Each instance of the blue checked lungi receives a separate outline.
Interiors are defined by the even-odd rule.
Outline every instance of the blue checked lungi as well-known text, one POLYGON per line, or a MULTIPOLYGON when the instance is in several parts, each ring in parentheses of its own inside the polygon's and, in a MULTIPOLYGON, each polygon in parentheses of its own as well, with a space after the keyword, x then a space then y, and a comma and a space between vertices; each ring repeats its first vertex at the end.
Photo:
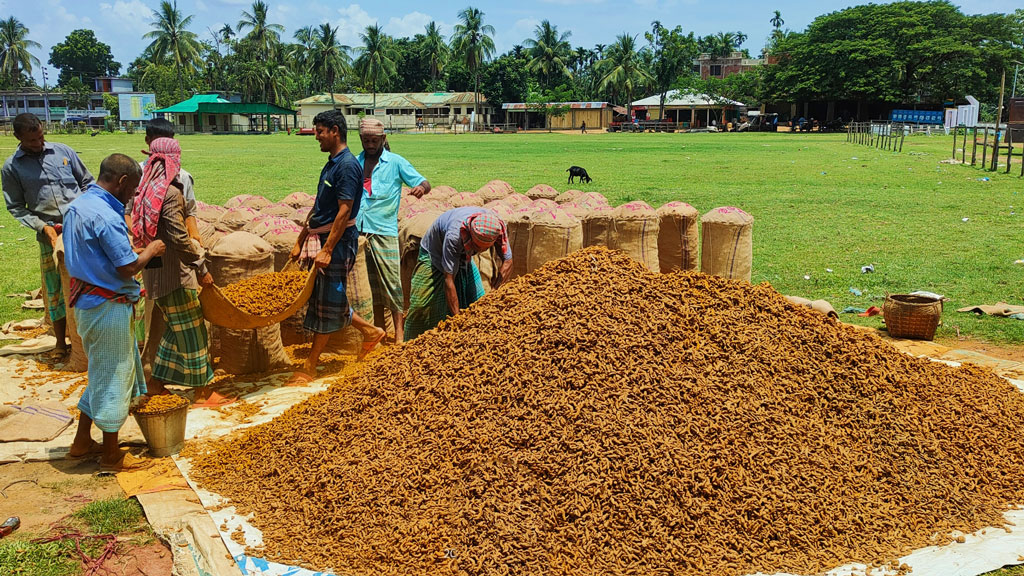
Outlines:
POLYGON ((111 433, 118 432, 127 418, 132 398, 147 393, 141 358, 132 325, 133 305, 108 300, 93 309, 74 308, 76 324, 88 361, 88 382, 78 406, 82 413, 91 418, 101 431, 111 433))
MULTIPOLYGON (((308 331, 320 334, 330 334, 343 329, 351 323, 352 313, 346 291, 346 279, 355 262, 356 241, 346 242, 344 238, 334 248, 330 265, 318 271, 304 321, 302 326, 308 331)), ((321 236, 321 242, 326 242, 327 234, 321 236)))

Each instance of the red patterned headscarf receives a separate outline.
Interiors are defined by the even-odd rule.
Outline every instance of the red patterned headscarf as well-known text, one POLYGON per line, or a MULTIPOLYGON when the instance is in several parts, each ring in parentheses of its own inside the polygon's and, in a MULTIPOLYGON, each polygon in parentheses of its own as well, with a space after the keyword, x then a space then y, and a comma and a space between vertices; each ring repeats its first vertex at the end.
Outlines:
POLYGON ((462 223, 462 237, 467 259, 476 254, 488 249, 505 236, 505 224, 497 215, 487 209, 468 216, 462 223))
POLYGON ((162 206, 168 188, 177 176, 180 170, 181 149, 179 142, 171 138, 159 138, 152 141, 139 189, 134 201, 132 213, 132 231, 136 244, 143 248, 155 239, 162 206))

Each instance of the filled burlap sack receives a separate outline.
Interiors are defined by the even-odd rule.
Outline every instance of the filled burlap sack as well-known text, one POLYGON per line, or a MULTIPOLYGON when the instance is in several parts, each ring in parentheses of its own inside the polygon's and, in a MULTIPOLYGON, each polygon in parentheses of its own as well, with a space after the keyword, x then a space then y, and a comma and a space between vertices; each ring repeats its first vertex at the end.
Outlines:
POLYGON ((527 274, 527 267, 529 243, 529 226, 532 212, 521 210, 512 213, 506 220, 507 233, 512 252, 513 260, 511 276, 513 278, 527 274))
POLYGON ((549 211, 539 212, 532 214, 529 221, 525 268, 527 273, 532 272, 549 261, 565 257, 583 247, 583 235, 582 224, 577 218, 558 208, 549 211))
POLYGON ((610 235, 612 227, 612 215, 613 209, 608 206, 598 206, 586 212, 582 219, 584 247, 595 246, 601 246, 610 247, 610 235))
POLYGON ((301 226, 305 225, 308 218, 312 209, 311 207, 301 207, 296 209, 288 218, 298 225, 301 226))
POLYGON ((699 214, 695 208, 686 202, 673 201, 665 204, 656 211, 660 217, 658 243, 659 267, 661 272, 665 273, 677 270, 696 270, 698 266, 699 234, 698 230, 699 222, 699 214))
POLYGON ((294 208, 309 208, 313 206, 315 202, 315 197, 305 192, 293 192, 285 197, 285 198, 280 202, 291 206, 294 208))
POLYGON ((400 267, 400 272, 405 302, 404 306, 408 309, 412 275, 418 258, 421 239, 430 227, 443 212, 436 210, 418 213, 399 222, 399 246, 401 262, 400 267))
POLYGON ((398 218, 400 219, 404 218, 406 213, 419 202, 419 199, 414 196, 406 194, 402 196, 401 195, 398 212, 398 218))
MULTIPOLYGON (((73 308, 69 305, 70 285, 70 277, 64 263, 65 254, 62 236, 58 236, 58 240, 54 250, 53 256, 60 276, 62 291, 65 300, 66 320, 66 335, 71 347, 71 351, 68 361, 65 366, 65 370, 76 372, 85 372, 88 368, 88 360, 83 347, 82 341, 78 333, 73 308)), ((48 316, 48 312, 43 313, 48 316)))
POLYGON ((555 201, 541 198, 533 201, 526 207, 532 212, 541 212, 555 210, 560 206, 555 201))
POLYGON ((239 194, 229 199, 224 203, 224 207, 228 209, 239 207, 244 205, 245 201, 253 197, 253 194, 239 194))
POLYGON ((579 190, 571 189, 573 190, 568 190, 560 194, 555 198, 555 202, 559 204, 563 204, 571 202, 576 202, 584 193, 579 190))
POLYGON ((546 184, 537 184, 531 188, 526 192, 526 196, 532 200, 543 199, 553 200, 559 196, 559 194, 557 190, 551 186, 546 184))
POLYGON ((528 197, 521 194, 513 193, 502 198, 502 201, 514 208, 524 207, 530 204, 532 200, 528 197))
POLYGON ((479 188, 476 193, 483 199, 485 203, 497 200, 501 200, 513 192, 509 184, 498 181, 492 181, 479 188))
POLYGON ((242 206, 254 209, 258 211, 261 211, 272 204, 272 202, 264 197, 257 195, 253 195, 242 201, 242 206))
POLYGON ((450 205, 455 208, 470 206, 483 206, 485 202, 479 195, 471 192, 465 192, 450 196, 447 200, 450 205))
POLYGON ((752 230, 753 218, 741 209, 733 207, 720 207, 710 211, 701 218, 702 241, 701 246, 701 272, 734 279, 750 281, 752 269, 752 230))
POLYGON ((217 223, 221 228, 232 232, 240 231, 248 224, 255 220, 260 216, 259 212, 254 209, 241 206, 228 209, 221 217, 217 223))
POLYGON ((301 231, 300 227, 289 220, 279 224, 279 225, 263 233, 261 237, 271 245, 274 255, 274 266, 275 272, 281 271, 289 262, 291 252, 295 245, 301 231))
POLYGON ((658 253, 659 227, 659 216, 655 210, 644 201, 634 201, 620 206, 612 212, 612 228, 609 237, 609 247, 622 251, 651 270, 657 272, 660 268, 658 253))
MULTIPOLYGON (((280 325, 275 325, 254 330, 233 330, 215 326, 211 340, 211 346, 220 356, 218 368, 230 374, 244 374, 262 372, 288 364, 289 360, 284 351, 281 336, 280 325)), ((274 272, 274 254, 272 246, 266 241, 252 234, 244 232, 235 232, 226 236, 208 251, 208 268, 217 286, 223 287, 257 275, 274 272)))
POLYGON ((439 211, 443 212, 452 208, 452 205, 446 200, 448 199, 443 200, 426 196, 415 205, 419 208, 428 211, 439 211))
POLYGON ((196 216, 197 220, 209 222, 210 224, 218 222, 219 220, 227 210, 227 209, 221 206, 197 202, 196 205, 196 216))
POLYGON ((287 228, 296 224, 290 219, 265 215, 261 215, 243 227, 243 231, 251 233, 262 237, 270 231, 279 228, 287 228))
POLYGON ((227 234, 224 230, 218 229, 216 225, 200 220, 197 226, 199 233, 202 246, 209 249, 216 245, 227 234))
POLYGON ((507 222, 507 219, 519 210, 512 207, 501 200, 497 200, 485 204, 484 207, 496 213, 502 220, 507 222))
POLYGON ((295 208, 289 204, 281 202, 272 204, 260 210, 261 214, 264 215, 274 216, 284 218, 289 218, 294 213, 295 208))
POLYGON ((444 200, 458 193, 456 189, 450 186, 440 185, 432 188, 422 199, 428 199, 444 200))
POLYGON ((602 206, 610 206, 609 202, 602 194, 594 192, 586 192, 576 199, 577 204, 592 210, 602 206))
POLYGON ((580 205, 575 202, 567 202, 559 206, 561 209, 577 218, 582 222, 584 216, 591 211, 590 209, 580 205))

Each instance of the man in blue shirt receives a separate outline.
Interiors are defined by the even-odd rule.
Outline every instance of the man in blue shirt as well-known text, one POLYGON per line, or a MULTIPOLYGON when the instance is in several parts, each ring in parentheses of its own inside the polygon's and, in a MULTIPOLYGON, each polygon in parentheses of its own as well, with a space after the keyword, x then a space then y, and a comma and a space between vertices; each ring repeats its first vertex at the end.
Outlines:
POLYGON ((307 224, 300 235, 291 254, 292 260, 297 260, 308 240, 318 247, 312 266, 319 270, 308 306, 304 324, 305 330, 315 333, 310 352, 302 371, 296 371, 286 385, 293 386, 305 385, 315 378, 318 361, 332 334, 343 329, 351 324, 362 333, 364 343, 361 357, 383 339, 385 332, 362 319, 349 306, 346 291, 346 278, 354 263, 358 244, 358 231, 355 224, 359 214, 362 196, 362 168, 347 146, 347 123, 341 111, 332 110, 316 114, 314 124, 321 151, 329 154, 329 159, 320 174, 316 199, 307 224))
POLYGON ((2 188, 7 209, 21 224, 35 230, 40 249, 40 259, 44 287, 47 295, 48 313, 53 325, 57 343, 55 352, 58 357, 65 356, 68 351, 66 340, 66 312, 60 277, 52 255, 68 205, 94 180, 92 176, 74 151, 64 144, 46 142, 43 126, 34 114, 25 113, 17 115, 12 123, 14 133, 20 144, 12 156, 7 159, 2 168, 2 188))
POLYGON ((381 329, 385 328, 384 307, 391 313, 395 330, 395 340, 398 344, 404 340, 404 298, 401 281, 397 215, 401 199, 403 183, 411 187, 410 193, 418 199, 431 190, 431 185, 406 159, 389 151, 383 124, 379 119, 365 118, 360 123, 359 134, 364 151, 357 157, 362 166, 363 190, 362 201, 356 221, 358 229, 365 239, 366 260, 373 302, 374 324, 381 329))
POLYGON ((118 433, 127 418, 130 403, 133 398, 146 392, 142 363, 132 324, 134 305, 140 297, 140 287, 134 278, 151 259, 164 253, 164 242, 155 239, 138 256, 133 249, 124 218, 124 206, 133 196, 141 178, 141 167, 131 157, 115 153, 102 162, 98 184, 93 184, 68 207, 64 220, 65 263, 72 280, 67 302, 73 309, 77 327, 88 361, 88 382, 78 406, 81 412, 77 433, 69 452, 70 458, 81 458, 101 453, 100 471, 113 473, 145 467, 147 463, 140 461, 118 447, 118 433), (94 422, 103 433, 102 446, 91 439, 91 427, 94 422))

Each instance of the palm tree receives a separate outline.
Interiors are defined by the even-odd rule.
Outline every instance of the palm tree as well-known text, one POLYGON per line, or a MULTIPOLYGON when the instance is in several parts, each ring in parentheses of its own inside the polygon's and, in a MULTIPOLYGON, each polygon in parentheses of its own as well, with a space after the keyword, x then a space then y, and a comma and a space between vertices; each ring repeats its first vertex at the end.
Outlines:
POLYGON ((568 39, 572 32, 559 33, 556 26, 552 25, 548 20, 543 20, 536 28, 534 32, 534 38, 526 39, 525 44, 530 50, 531 58, 527 68, 532 72, 540 74, 544 80, 544 86, 550 89, 553 75, 559 77, 563 76, 572 77, 572 73, 568 65, 569 59, 572 53, 568 39))
POLYGON ((483 23, 484 12, 476 8, 468 7, 459 13, 458 17, 460 21, 455 27, 451 42, 453 50, 463 61, 474 79, 474 111, 479 118, 479 72, 482 64, 494 54, 495 48, 493 37, 495 33, 494 27, 483 23))
POLYGON ((248 28, 252 30, 246 36, 260 52, 259 57, 269 61, 273 55, 280 40, 280 35, 285 29, 282 25, 268 23, 268 16, 269 6, 262 0, 254 0, 250 11, 242 11, 242 17, 235 28, 239 33, 248 28))
POLYGON ((625 97, 627 102, 627 115, 631 115, 631 104, 634 92, 651 79, 649 74, 643 69, 640 56, 636 47, 636 36, 624 34, 618 36, 615 42, 605 51, 606 57, 597 63, 602 74, 600 84, 600 90, 611 90, 618 96, 625 97))
POLYGON ((392 40, 382 29, 378 23, 366 28, 365 32, 359 36, 364 45, 358 48, 359 56, 355 65, 364 83, 368 82, 373 92, 373 109, 376 109, 376 91, 379 81, 387 79, 396 74, 396 61, 399 56, 392 40))
POLYGON ((436 88, 437 81, 444 69, 450 52, 447 44, 436 22, 432 21, 425 27, 424 43, 424 47, 429 64, 432 81, 432 85, 436 88))
POLYGON ((29 31, 19 20, 12 16, 0 22, 0 65, 0 75, 3 79, 3 86, 16 87, 20 80, 22 72, 31 75, 33 64, 40 65, 40 60, 29 52, 30 49, 42 49, 40 44, 27 38, 29 31))
POLYGON ((773 26, 776 31, 780 31, 781 27, 785 22, 783 19, 779 10, 773 10, 773 16, 770 20, 771 25, 773 26))
POLYGON ((159 10, 153 10, 154 29, 142 36, 153 40, 147 49, 151 52, 156 63, 163 64, 170 60, 174 64, 178 88, 178 98, 182 99, 183 83, 183 69, 194 68, 201 64, 201 54, 202 46, 195 33, 187 29, 193 19, 192 15, 184 17, 177 7, 176 1, 162 0, 159 10))
POLYGON ((746 41, 748 37, 745 33, 739 31, 734 34, 736 41, 736 45, 737 49, 741 45, 746 41))
POLYGON ((335 106, 333 91, 339 73, 343 73, 350 65, 348 53, 350 49, 348 46, 340 44, 337 37, 337 27, 331 27, 329 23, 322 23, 318 29, 314 32, 313 45, 309 58, 311 73, 330 94, 332 105, 335 106))
POLYGON ((232 28, 230 24, 226 23, 218 30, 222 42, 227 43, 235 36, 235 32, 232 28))
POLYGON ((737 43, 737 38, 735 34, 731 32, 719 32, 714 38, 716 45, 716 49, 717 55, 723 56, 727 56, 736 49, 737 43))

